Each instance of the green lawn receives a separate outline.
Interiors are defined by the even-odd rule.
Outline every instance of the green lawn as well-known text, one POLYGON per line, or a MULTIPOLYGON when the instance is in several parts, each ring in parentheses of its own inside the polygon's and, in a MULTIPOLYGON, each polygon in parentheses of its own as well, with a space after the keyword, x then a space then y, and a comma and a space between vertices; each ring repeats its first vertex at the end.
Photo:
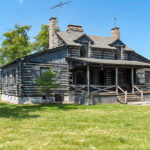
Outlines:
POLYGON ((150 150, 150 106, 138 106, 116 105, 117 104, 111 105, 83 106, 75 105, 20 105, 20 106, 8 104, 0 102, 0 150, 150 150))

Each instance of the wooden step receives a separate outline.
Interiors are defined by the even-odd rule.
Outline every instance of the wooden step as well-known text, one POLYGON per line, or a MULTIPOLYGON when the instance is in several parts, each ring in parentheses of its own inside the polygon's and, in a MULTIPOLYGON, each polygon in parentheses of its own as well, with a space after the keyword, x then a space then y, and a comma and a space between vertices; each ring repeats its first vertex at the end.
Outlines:
POLYGON ((141 99, 127 99, 127 102, 130 102, 135 101, 133 102, 137 101, 141 101, 141 99))
MULTIPOLYGON (((141 101, 140 96, 136 96, 138 95, 131 93, 127 95, 127 103, 137 103, 141 101)), ((125 100, 124 101, 125 96, 121 94, 120 95, 119 97, 118 95, 118 99, 120 103, 125 104, 124 102, 125 100)))
POLYGON ((150 102, 128 102, 128 105, 142 105, 142 106, 146 105, 150 105, 150 102))
MULTIPOLYGON (((135 94, 129 95, 129 94, 126 96, 131 97, 138 97, 140 96, 135 94)), ((119 95, 119 97, 124 97, 126 95, 119 95)))
MULTIPOLYGON (((133 97, 127 96, 128 99, 140 99, 140 97, 136 96, 131 96, 133 97)), ((126 98, 123 96, 119 96, 119 98, 126 98)))

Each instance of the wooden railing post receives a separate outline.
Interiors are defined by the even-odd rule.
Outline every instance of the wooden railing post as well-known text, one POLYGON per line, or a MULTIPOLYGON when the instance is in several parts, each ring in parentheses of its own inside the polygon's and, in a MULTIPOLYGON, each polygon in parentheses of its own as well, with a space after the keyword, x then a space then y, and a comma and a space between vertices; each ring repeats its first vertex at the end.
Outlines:
POLYGON ((115 78, 116 86, 116 92, 118 95, 118 67, 116 67, 115 72, 116 80, 115 78))
POLYGON ((143 101, 143 90, 141 90, 136 86, 134 84, 134 87, 136 90, 140 92, 141 96, 141 101, 143 101))
POLYGON ((134 69, 132 67, 131 72, 131 81, 132 89, 132 93, 134 93, 134 69))
POLYGON ((141 90, 141 101, 143 101, 143 90, 141 90))
POLYGON ((90 91, 90 67, 91 66, 87 65, 87 93, 89 97, 90 91))
POLYGON ((127 91, 125 91, 125 104, 127 104, 127 91))
POLYGON ((119 85, 118 88, 121 92, 123 92, 125 97, 124 98, 124 102, 123 103, 127 104, 127 100, 128 92, 123 90, 119 85))

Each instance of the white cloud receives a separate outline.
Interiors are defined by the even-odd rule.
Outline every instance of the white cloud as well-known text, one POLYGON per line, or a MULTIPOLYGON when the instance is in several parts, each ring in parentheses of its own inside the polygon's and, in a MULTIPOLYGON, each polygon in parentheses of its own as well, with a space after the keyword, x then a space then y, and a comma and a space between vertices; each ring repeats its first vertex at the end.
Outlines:
POLYGON ((23 0, 19 0, 19 4, 22 4, 23 2, 23 0))

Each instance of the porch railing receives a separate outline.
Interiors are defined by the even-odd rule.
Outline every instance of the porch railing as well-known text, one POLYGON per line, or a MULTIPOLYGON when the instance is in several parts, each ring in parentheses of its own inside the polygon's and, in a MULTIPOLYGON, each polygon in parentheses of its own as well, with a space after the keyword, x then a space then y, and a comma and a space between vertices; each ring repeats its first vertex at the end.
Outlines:
MULTIPOLYGON (((95 85, 91 85, 89 86, 90 88, 90 94, 94 94, 102 92, 115 92, 116 86, 116 85, 107 86, 95 85)), ((71 90, 72 92, 83 93, 87 94, 87 85, 70 85, 71 90)))
POLYGON ((144 91, 150 91, 150 85, 143 84, 145 85, 136 85, 137 88, 144 91))
POLYGON ((134 89, 135 89, 140 92, 141 97, 141 101, 143 101, 143 90, 141 90, 136 86, 134 84, 134 89))
POLYGON ((118 96, 118 100, 122 103, 128 104, 127 103, 127 93, 128 95, 127 91, 125 91, 119 86, 117 86, 118 90, 120 90, 124 95, 124 101, 121 101, 118 96))
POLYGON ((87 85, 70 85, 71 91, 73 92, 80 93, 87 94, 87 85))
POLYGON ((91 94, 93 94, 101 92, 115 92, 116 85, 108 86, 102 86, 96 85, 92 85, 90 86, 91 94))

